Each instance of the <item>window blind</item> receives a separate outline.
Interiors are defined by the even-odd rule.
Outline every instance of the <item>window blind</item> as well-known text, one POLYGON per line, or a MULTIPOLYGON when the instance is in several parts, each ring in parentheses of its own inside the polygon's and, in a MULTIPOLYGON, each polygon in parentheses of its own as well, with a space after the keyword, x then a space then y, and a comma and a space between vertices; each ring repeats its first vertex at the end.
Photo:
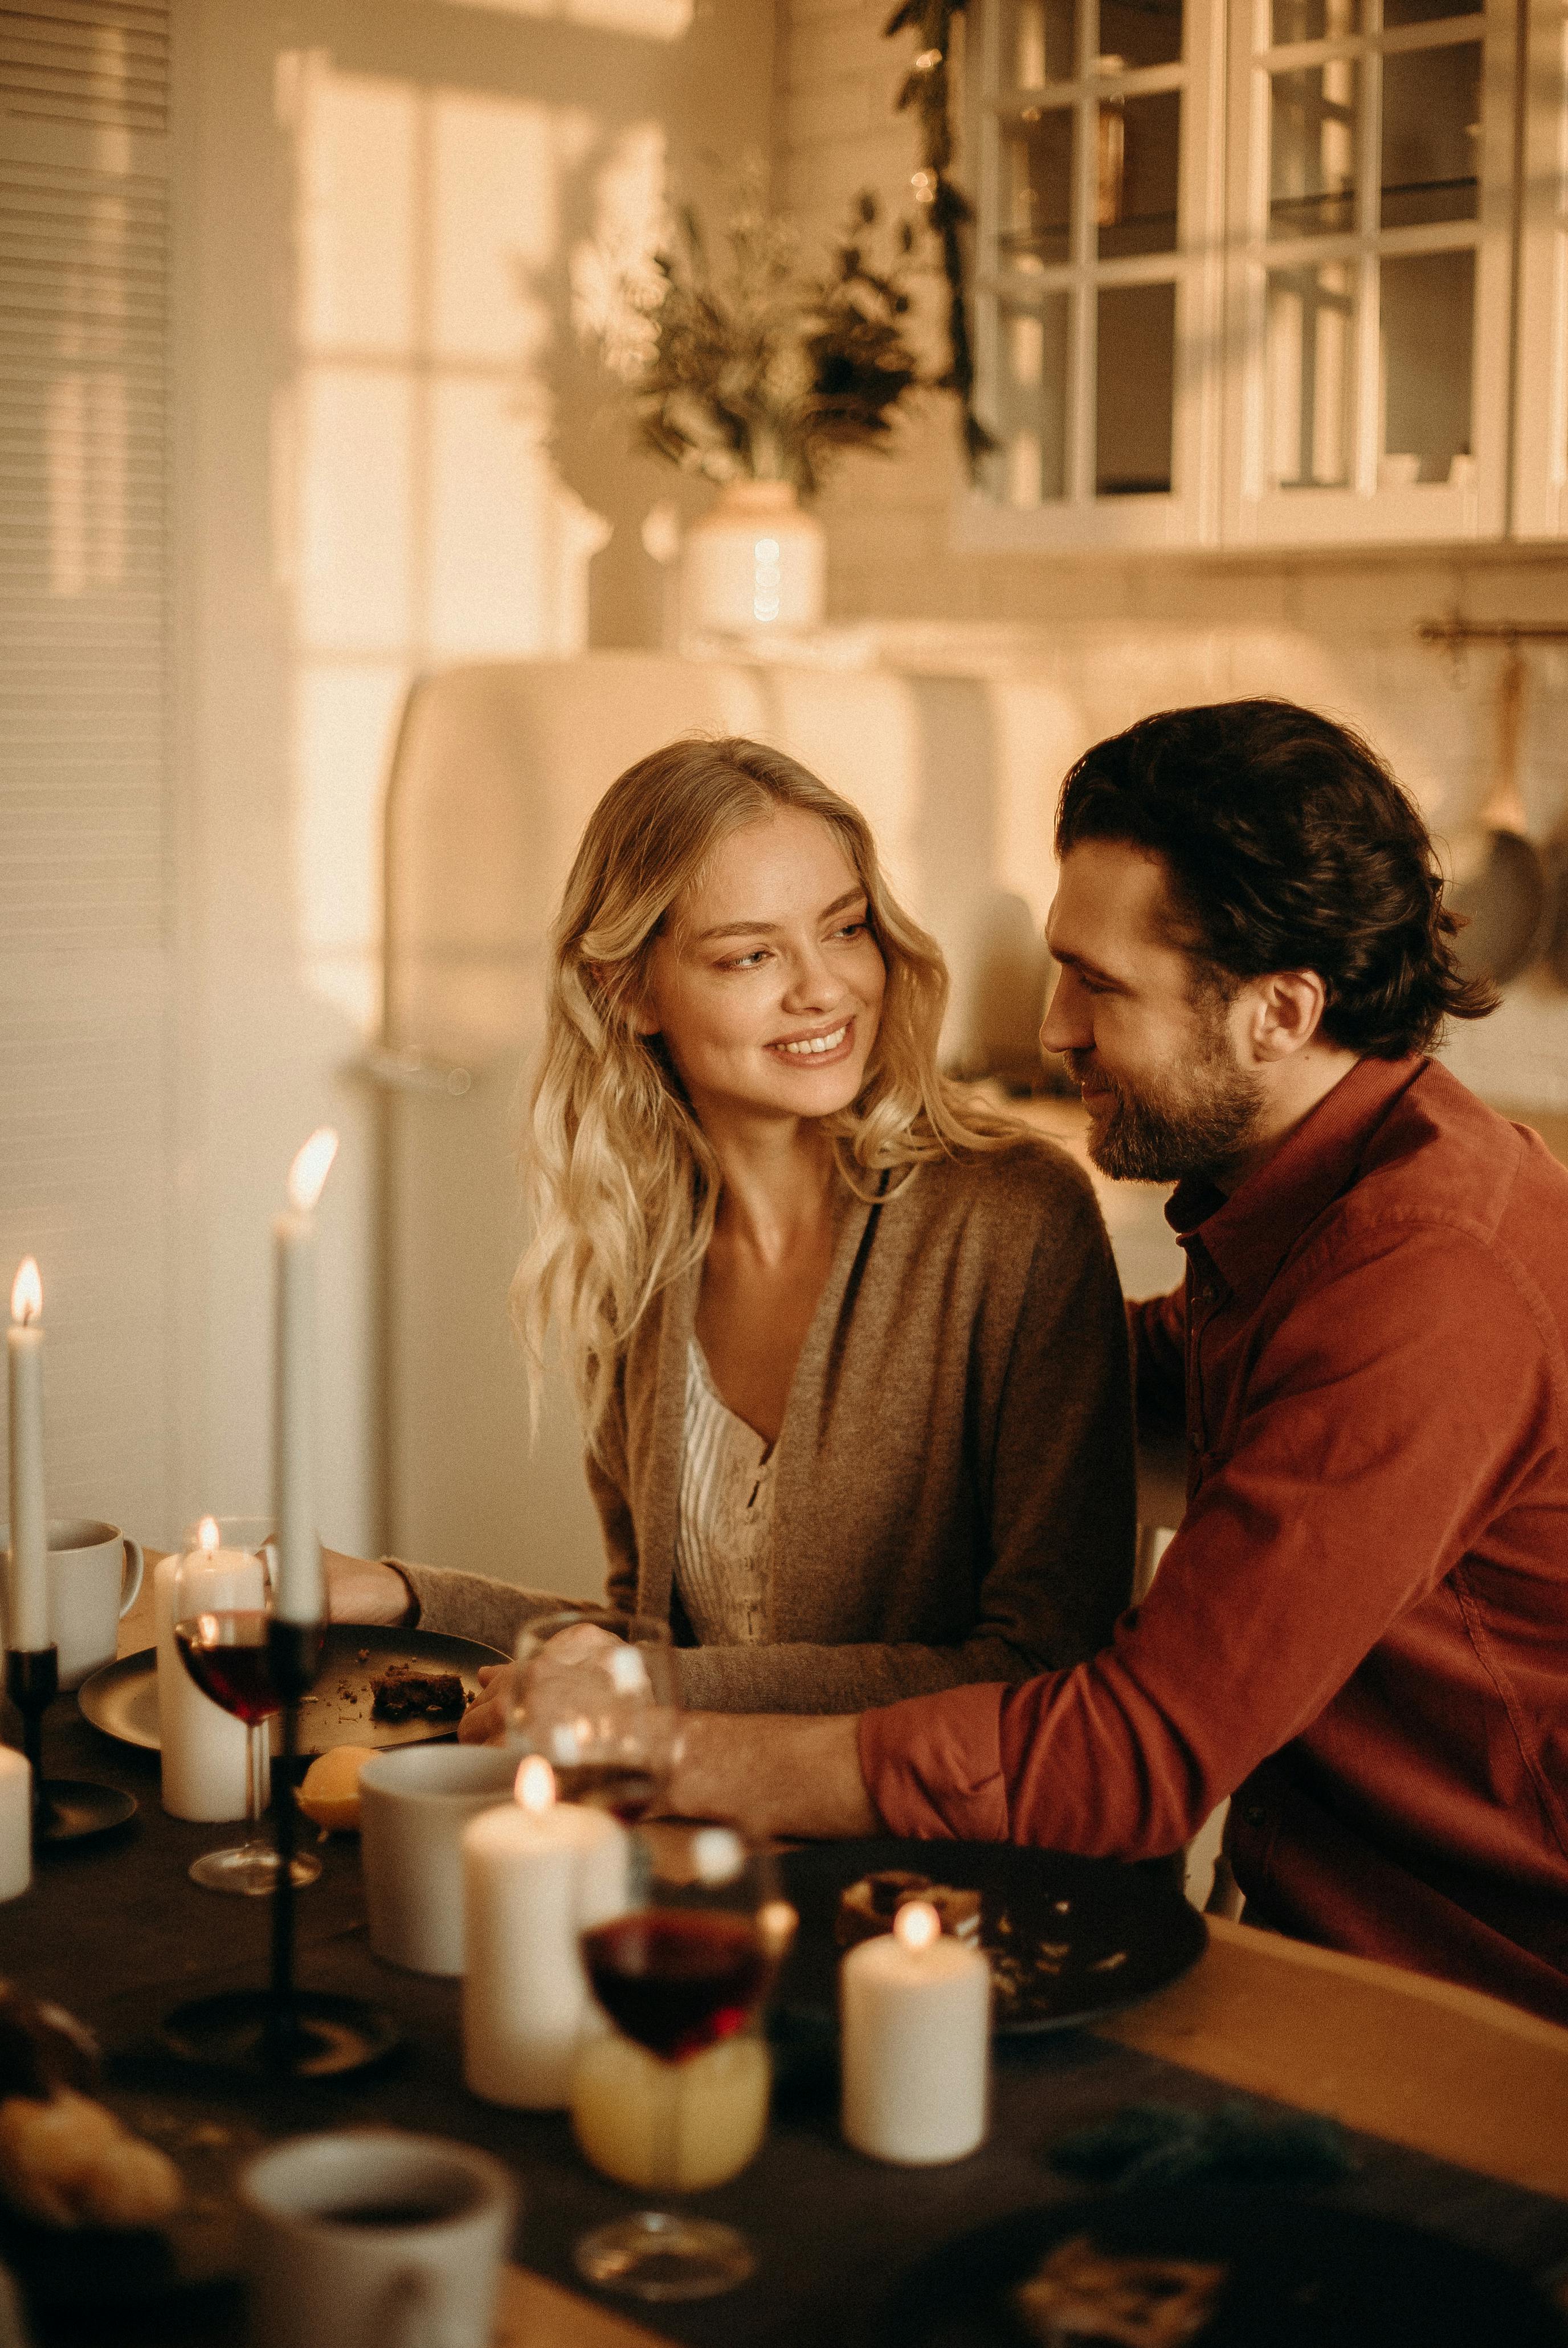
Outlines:
POLYGON ((0 1289, 23 1253, 37 1255, 45 1280, 49 1511, 107 1516, 137 1531, 163 1531, 169 1466, 165 1404, 169 1120, 169 7, 156 0, 34 0, 26 8, 0 5, 0 1289))

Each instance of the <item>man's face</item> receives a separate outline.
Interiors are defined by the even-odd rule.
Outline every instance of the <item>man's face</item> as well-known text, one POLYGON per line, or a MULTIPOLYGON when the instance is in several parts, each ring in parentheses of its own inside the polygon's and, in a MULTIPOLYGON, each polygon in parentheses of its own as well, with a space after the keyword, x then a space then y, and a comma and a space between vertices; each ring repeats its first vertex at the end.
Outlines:
POLYGON ((1239 1017, 1202 979, 1191 957, 1169 940, 1167 870, 1159 857, 1117 841, 1087 840, 1068 851, 1045 933, 1061 971, 1041 1031, 1042 1048, 1063 1054, 1090 1117, 1090 1154, 1102 1171, 1124 1179, 1173 1181, 1193 1173, 1221 1179, 1244 1154, 1259 1121, 1265 1087, 1238 1053, 1239 1017))

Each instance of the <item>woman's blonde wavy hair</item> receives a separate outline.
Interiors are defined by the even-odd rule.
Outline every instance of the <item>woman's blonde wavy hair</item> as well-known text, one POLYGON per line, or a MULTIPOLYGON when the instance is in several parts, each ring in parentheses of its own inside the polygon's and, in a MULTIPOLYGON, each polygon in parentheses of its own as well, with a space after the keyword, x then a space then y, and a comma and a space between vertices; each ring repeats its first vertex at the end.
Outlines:
POLYGON ((513 1313, 525 1345, 537 1407, 548 1331, 558 1329, 589 1440, 594 1443, 625 1347, 653 1298, 707 1251, 721 1188, 718 1165, 660 1037, 638 1032, 651 955, 674 908, 725 838, 782 807, 812 812, 832 827, 867 898, 869 924, 886 968, 879 1031, 859 1097, 825 1122, 843 1179, 859 1197, 885 1195, 929 1159, 985 1151, 1017 1137, 1018 1128, 938 1072, 936 1054, 949 982, 939 947, 897 903, 884 882, 870 827, 855 807, 789 756, 745 737, 683 737, 627 768, 598 804, 583 835, 555 927, 545 1035, 522 1154, 534 1235, 512 1283, 513 1313))

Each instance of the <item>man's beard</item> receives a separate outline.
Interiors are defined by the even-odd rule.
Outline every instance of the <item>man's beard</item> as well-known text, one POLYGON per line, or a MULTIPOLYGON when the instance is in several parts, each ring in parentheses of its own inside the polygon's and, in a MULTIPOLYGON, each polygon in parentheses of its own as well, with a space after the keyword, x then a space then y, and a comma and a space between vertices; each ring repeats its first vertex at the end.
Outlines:
POLYGON ((1232 1169, 1254 1134, 1263 1097, 1263 1084, 1235 1064, 1222 1025, 1200 1036, 1192 1061, 1178 1078, 1156 1090, 1132 1091, 1091 1065, 1091 1055, 1067 1054, 1072 1077, 1081 1086, 1086 1076, 1111 1095, 1110 1112, 1089 1144, 1091 1158, 1102 1171, 1115 1179, 1173 1182, 1192 1175, 1218 1179, 1232 1169))

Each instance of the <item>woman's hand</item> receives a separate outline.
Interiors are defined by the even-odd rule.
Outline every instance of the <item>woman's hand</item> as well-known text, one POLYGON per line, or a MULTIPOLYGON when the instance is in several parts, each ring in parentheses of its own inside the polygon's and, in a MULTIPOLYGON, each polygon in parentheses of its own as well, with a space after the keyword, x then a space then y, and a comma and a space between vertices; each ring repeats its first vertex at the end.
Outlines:
POLYGON ((484 1693, 479 1699, 466 1708, 458 1725, 458 1741, 463 1744, 482 1745, 504 1740, 517 1668, 512 1664, 480 1665, 477 1675, 484 1693))
POLYGON ((334 1622, 383 1625, 405 1624, 415 1619, 415 1602, 411 1587, 395 1567, 323 1548, 328 1619, 334 1622))
POLYGON ((523 1668, 514 1664, 480 1665, 477 1674, 484 1694, 466 1711, 457 1731, 460 1743, 478 1744, 499 1742, 505 1736, 509 1708, 518 1701, 525 1688, 564 1671, 581 1670, 623 1644, 614 1635, 591 1623, 582 1622, 555 1635, 523 1668))

